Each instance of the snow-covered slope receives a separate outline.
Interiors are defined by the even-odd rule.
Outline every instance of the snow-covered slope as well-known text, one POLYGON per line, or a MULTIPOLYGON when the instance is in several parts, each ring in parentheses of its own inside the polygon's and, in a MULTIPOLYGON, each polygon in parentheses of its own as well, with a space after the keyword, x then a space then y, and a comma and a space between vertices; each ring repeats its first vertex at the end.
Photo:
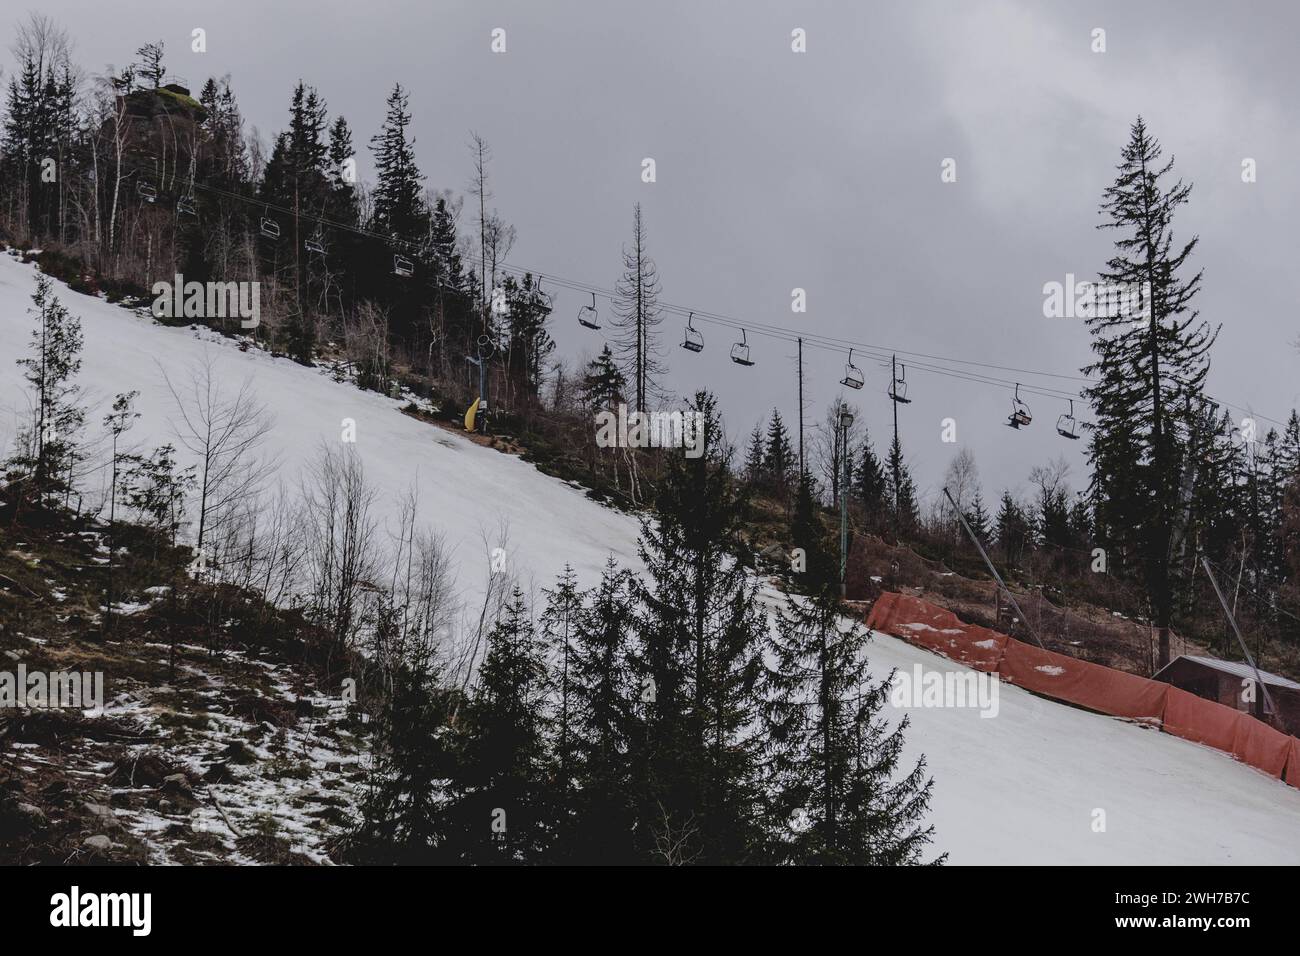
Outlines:
MULTIPOLYGON (((400 500, 413 485, 418 492, 421 522, 438 528, 451 551, 464 604, 476 614, 490 568, 488 551, 505 540, 507 571, 525 586, 549 586, 567 562, 585 583, 594 583, 609 554, 624 564, 636 562, 637 521, 625 514, 593 505, 580 490, 547 477, 519 459, 476 444, 457 434, 399 414, 402 402, 336 382, 321 372, 253 350, 243 352, 211 330, 171 328, 58 284, 58 298, 81 319, 85 342, 79 382, 86 402, 88 434, 102 433, 99 423, 117 393, 138 389, 136 408, 142 415, 127 437, 146 449, 176 439, 170 421, 177 419, 175 402, 163 378, 164 370, 184 395, 191 366, 211 356, 224 386, 232 393, 248 378, 257 397, 271 408, 277 422, 265 446, 280 462, 277 477, 291 484, 324 442, 338 449, 343 418, 356 421, 356 447, 364 464, 367 480, 378 492, 376 516, 394 528, 400 500)), ((8 450, 19 423, 30 420, 22 375, 14 360, 26 352, 35 320, 28 312, 37 272, 7 255, 0 255, 0 449, 8 450)))
MULTIPOLYGON (((926 754, 935 782, 932 820, 937 828, 937 844, 956 863, 1195 863, 1300 864, 1300 792, 1207 748, 1140 727, 1055 704, 1003 683, 998 717, 982 719, 975 709, 913 708, 908 750, 926 754), (1094 833, 1095 810, 1105 811, 1106 830, 1094 833)), ((368 476, 380 492, 381 515, 395 515, 398 498, 417 477, 423 520, 440 530, 457 555, 467 602, 482 591, 486 548, 505 528, 515 575, 544 587, 567 562, 591 583, 608 555, 635 567, 636 521, 591 502, 579 491, 541 474, 525 463, 400 414, 397 402, 336 383, 318 372, 259 353, 245 353, 211 334, 161 327, 119 308, 60 287, 59 296, 82 319, 86 345, 80 379, 88 399, 104 406, 87 417, 95 424, 116 392, 139 388, 141 418, 131 435, 146 446, 171 440, 172 403, 159 366, 180 373, 207 350, 235 386, 251 374, 254 390, 278 415, 271 443, 282 457, 281 474, 290 480, 321 441, 338 442, 341 419, 353 417, 368 476)), ((27 405, 15 359, 25 351, 33 321, 27 312, 36 276, 32 268, 0 255, 0 448, 6 448, 27 405)), ((873 671, 950 670, 960 666, 888 636, 878 635, 871 649, 873 671)))

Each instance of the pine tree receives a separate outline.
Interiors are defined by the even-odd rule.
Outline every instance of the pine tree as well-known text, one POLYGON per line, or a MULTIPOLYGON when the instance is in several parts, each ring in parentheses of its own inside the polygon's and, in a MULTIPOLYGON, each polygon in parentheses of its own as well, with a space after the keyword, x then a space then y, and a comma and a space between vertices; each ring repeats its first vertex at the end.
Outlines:
POLYGON ((76 437, 84 422, 84 410, 76 403, 80 387, 70 381, 80 369, 83 340, 79 318, 70 314, 53 292, 53 283, 47 276, 39 275, 32 299, 38 324, 31 337, 32 355, 16 360, 33 391, 34 403, 32 428, 27 436, 28 453, 21 454, 11 463, 28 474, 38 495, 51 491, 57 492, 69 488, 78 455, 76 437))
POLYGON ((990 519, 982 499, 982 492, 977 489, 971 504, 968 510, 964 514, 967 523, 982 543, 986 541, 989 535, 990 527, 990 519))
POLYGON ((1191 187, 1179 181, 1165 187, 1163 180, 1172 173, 1173 161, 1161 163, 1161 148, 1140 117, 1134 122, 1114 183, 1106 189, 1101 210, 1106 219, 1100 227, 1120 231, 1114 254, 1099 277, 1105 288, 1123 290, 1142 304, 1140 314, 1107 301, 1087 319, 1096 361, 1082 371, 1100 379, 1086 391, 1096 416, 1089 449, 1102 524, 1108 534, 1134 543, 1142 553, 1143 575, 1159 643, 1159 665, 1169 663, 1173 586, 1170 548, 1178 509, 1189 424, 1187 411, 1200 398, 1216 333, 1192 305, 1201 283, 1201 272, 1186 277, 1184 269, 1199 239, 1174 246, 1173 214, 1188 201, 1191 187))
POLYGON ((430 216, 423 199, 423 177, 415 161, 413 141, 408 139, 407 132, 411 119, 408 96, 400 84, 396 84, 387 101, 386 115, 380 131, 372 139, 377 178, 373 194, 373 212, 370 229, 401 241, 419 241, 429 233, 430 216))
POLYGON ((639 645, 635 661, 641 692, 642 730, 637 745, 639 836, 642 852, 660 860, 723 863, 753 859, 760 841, 754 813, 757 801, 755 718, 756 692, 765 622, 753 583, 737 559, 745 505, 727 466, 715 398, 705 391, 695 395, 691 408, 704 416, 704 452, 700 457, 669 456, 656 501, 656 520, 644 520, 639 547, 647 578, 637 588, 639 645))
POLYGON ((809 598, 792 598, 781 612, 764 673, 765 817, 773 836, 772 853, 776 861, 802 864, 897 865, 919 863, 924 848, 933 840, 933 828, 922 825, 933 783, 924 777, 924 758, 901 780, 896 780, 907 717, 891 729, 881 713, 888 698, 889 680, 873 684, 868 673, 866 646, 869 632, 854 623, 845 631, 839 619, 838 582, 828 541, 823 534, 808 535, 809 598))
POLYGON ((756 424, 750 436, 746 457, 744 474, 746 482, 752 486, 757 486, 762 482, 764 475, 765 442, 761 425, 756 424))
POLYGON ((634 710, 637 689, 631 667, 631 583, 628 573, 619 570, 611 557, 588 606, 578 616, 571 653, 570 696, 573 728, 576 784, 572 799, 575 824, 566 834, 561 848, 573 862, 612 865, 635 862, 635 820, 630 753, 636 728, 634 710))
POLYGON ((326 168, 329 193, 328 211, 331 219, 345 225, 356 225, 360 219, 356 192, 354 167, 355 159, 351 130, 345 118, 339 115, 330 128, 326 168))
POLYGON ((914 533, 919 524, 919 511, 914 483, 906 464, 899 439, 896 435, 892 441, 885 471, 886 484, 885 489, 886 503, 889 509, 890 517, 897 534, 908 535, 914 533))
POLYGON ((553 726, 557 792, 562 803, 568 802, 574 768, 576 746, 575 713, 576 696, 573 692, 574 651, 582 605, 582 596, 577 587, 577 579, 572 567, 566 564, 553 589, 544 591, 545 607, 539 621, 541 639, 551 660, 552 681, 556 694, 553 726))
POLYGON ((788 432, 778 410, 774 409, 767 430, 763 458, 764 471, 779 491, 783 491, 788 487, 796 460, 788 432))
POLYGON ((659 392, 658 379, 664 372, 657 340, 658 329, 663 320, 657 303, 660 290, 657 268, 648 251, 647 237, 642 218, 641 207, 638 202, 634 208, 632 243, 623 253, 625 271, 615 287, 613 302, 614 320, 612 324, 617 331, 616 347, 629 379, 634 385, 633 408, 637 411, 648 411, 647 400, 659 392))
POLYGON ((888 483, 883 466, 875 452, 868 435, 863 434, 859 464, 856 472, 854 492, 862 508, 868 529, 878 530, 883 524, 888 511, 888 483))
POLYGON ((996 517, 996 539, 1003 552, 1005 561, 1009 564, 1016 564, 1021 558, 1031 535, 1030 523, 1023 510, 1008 491, 1004 490, 1001 498, 999 511, 996 517))
POLYGON ((607 343, 597 358, 588 363, 581 388, 584 402, 591 411, 613 410, 622 399, 627 385, 626 378, 618 367, 607 343))
POLYGON ((466 850, 466 827, 479 825, 486 833, 487 823, 456 816, 457 799, 461 798, 458 782, 464 773, 461 751, 462 739, 454 729, 453 717, 462 701, 458 692, 445 689, 438 670, 404 667, 394 675, 391 691, 377 720, 367 788, 361 804, 361 820, 350 835, 346 848, 348 859, 359 864, 418 865, 456 863, 466 850))
POLYGON ((465 770, 460 778, 467 791, 456 814, 467 840, 465 852, 467 862, 538 862, 543 859, 552 841, 555 796, 549 782, 551 758, 546 745, 548 724, 546 701, 550 692, 544 646, 535 631, 522 592, 516 585, 498 621, 490 631, 476 691, 468 709, 465 751, 465 770))

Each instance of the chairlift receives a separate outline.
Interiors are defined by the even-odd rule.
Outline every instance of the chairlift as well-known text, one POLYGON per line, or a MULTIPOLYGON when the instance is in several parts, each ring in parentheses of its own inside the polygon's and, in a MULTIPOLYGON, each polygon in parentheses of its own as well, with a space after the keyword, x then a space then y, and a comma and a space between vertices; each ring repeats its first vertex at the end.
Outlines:
POLYGON ((704 346, 702 336, 699 331, 694 329, 692 321, 693 317, 693 311, 688 317, 688 322, 684 334, 684 339, 682 343, 682 347, 695 353, 701 352, 704 346))
POLYGON ((733 344, 730 355, 732 361, 740 365, 747 367, 753 366, 755 363, 750 357, 749 347, 747 343, 745 328, 742 328, 742 339, 740 342, 733 344))
POLYGON ((177 204, 177 211, 178 215, 187 215, 193 217, 197 217, 197 213, 193 195, 188 195, 178 199, 177 204))
POLYGON ((1029 425, 1032 421, 1032 415, 1028 406, 1018 395, 1019 383, 1016 383, 1013 399, 1013 411, 1007 421, 1008 426, 1017 429, 1029 425))
POLYGON ((1056 426, 1056 430, 1062 437, 1073 440, 1077 440, 1080 436, 1078 432, 1078 424, 1073 412, 1073 400, 1069 399, 1070 410, 1067 414, 1062 414, 1058 419, 1056 426))
POLYGON ((413 276, 413 264, 410 259, 401 255, 395 254, 393 258, 393 272, 396 276, 404 278, 409 278, 413 276))
POLYGON ((579 324, 586 328, 596 330, 601 327, 598 321, 598 313, 596 307, 596 299, 594 291, 591 295, 592 301, 590 306, 584 305, 580 309, 577 317, 579 324))
POLYGON ((318 227, 314 234, 305 240, 304 246, 307 252, 322 256, 326 255, 326 251, 323 242, 323 231, 318 227))
POLYGON ((156 202, 157 195, 156 190, 153 184, 146 181, 141 181, 137 183, 137 195, 146 202, 151 204, 156 202))
POLYGON ((852 361, 853 349, 851 348, 849 353, 848 360, 845 369, 844 377, 840 380, 840 384, 853 389, 862 389, 865 383, 865 378, 862 372, 852 361))
POLYGON ((908 389, 905 377, 906 373, 906 368, 905 364, 900 364, 901 371, 896 378, 891 378, 891 383, 888 390, 888 395, 894 402, 904 404, 912 403, 907 394, 908 389))
POLYGON ((272 240, 278 240, 281 235, 281 231, 279 223, 274 219, 265 214, 266 210, 264 210, 264 214, 260 219, 259 225, 261 234, 265 237, 272 240))

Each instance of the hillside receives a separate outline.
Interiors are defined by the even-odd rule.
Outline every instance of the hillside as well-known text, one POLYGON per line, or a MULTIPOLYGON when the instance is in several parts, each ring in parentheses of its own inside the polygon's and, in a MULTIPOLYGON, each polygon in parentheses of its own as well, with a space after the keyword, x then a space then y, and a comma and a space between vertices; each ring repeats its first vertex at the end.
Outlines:
MULTIPOLYGON (((906 749, 913 755, 925 754, 935 779, 933 813, 938 849, 949 851, 952 863, 1300 863, 1300 803, 1294 790, 1214 751, 1132 725, 1053 703, 1002 684, 998 717, 987 720, 971 709, 913 708, 906 749), (1093 809, 1106 809, 1108 832, 1091 832, 1093 809)), ((163 327, 144 317, 58 286, 59 296, 82 321, 86 344, 79 378, 96 422, 116 392, 138 388, 141 417, 130 437, 145 446, 170 440, 173 409, 163 372, 175 379, 207 355, 231 383, 247 380, 277 416, 268 444, 279 453, 278 477, 290 485, 321 442, 337 442, 344 417, 357 422, 357 449, 378 492, 377 511, 387 521, 395 520, 399 498, 413 481, 418 485, 421 517, 441 532, 452 550, 463 616, 470 617, 482 599, 489 550, 504 533, 512 573, 527 585, 547 586, 567 562, 590 584, 608 556, 635 568, 637 521, 586 499, 582 491, 541 474, 524 462, 401 414, 402 403, 331 380, 327 372, 247 350, 204 330, 163 327)), ((24 351, 32 323, 27 311, 36 276, 33 267, 0 256, 0 443, 8 444, 26 407, 15 357, 24 351)), ((894 668, 944 672, 958 666, 882 634, 873 641, 872 670, 879 676, 894 668)), ((159 648, 141 640, 120 648, 143 663, 130 697, 156 697, 165 675, 156 670, 159 648)), ((19 741, 26 766, 64 759, 46 734, 19 741)), ((320 859, 319 835, 296 831, 292 817, 281 821, 294 852, 320 859)), ((166 824, 128 801, 116 814, 137 835, 166 824)), ((49 634, 15 634, 7 627, 6 648, 19 650, 63 637, 49 634)), ((327 752, 311 755, 308 773, 339 773, 340 758, 327 752)), ((265 783, 262 797, 269 809, 285 803, 289 782, 265 783)), ((76 772, 95 778, 114 772, 106 762, 81 758, 76 772)), ((216 684, 223 674, 201 670, 193 678, 216 684)), ((229 655, 221 668, 246 667, 238 655, 229 655)), ((774 604, 785 598, 770 588, 765 597, 774 604)), ((177 710, 198 706, 182 697, 177 710)), ((259 762, 275 759, 267 752, 254 755, 259 762)), ((311 749, 305 738, 290 746, 311 749)), ((316 693, 304 685, 293 693, 316 693)))

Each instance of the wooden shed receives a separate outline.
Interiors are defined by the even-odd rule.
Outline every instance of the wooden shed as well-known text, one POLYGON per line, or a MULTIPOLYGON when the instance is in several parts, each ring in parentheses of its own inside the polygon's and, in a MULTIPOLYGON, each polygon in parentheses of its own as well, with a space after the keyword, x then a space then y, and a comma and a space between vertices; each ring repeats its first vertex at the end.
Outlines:
POLYGON ((1194 655, 1181 655, 1152 676, 1154 680, 1165 682, 1206 699, 1247 712, 1289 734, 1300 736, 1300 684, 1287 678, 1262 670, 1258 672, 1271 698, 1275 712, 1268 713, 1264 694, 1256 691, 1254 704, 1244 699, 1244 691, 1255 679, 1255 672, 1248 663, 1222 660, 1194 655))

